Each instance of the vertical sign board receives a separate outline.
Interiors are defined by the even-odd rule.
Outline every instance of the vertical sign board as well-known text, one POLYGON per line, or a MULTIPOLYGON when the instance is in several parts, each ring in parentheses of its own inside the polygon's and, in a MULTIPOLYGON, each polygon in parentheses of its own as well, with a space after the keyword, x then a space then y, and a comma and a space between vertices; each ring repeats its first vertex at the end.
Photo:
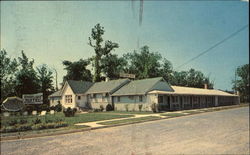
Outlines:
POLYGON ((36 94, 23 94, 22 99, 23 97, 23 103, 26 104, 43 104, 43 94, 42 93, 38 93, 36 94))

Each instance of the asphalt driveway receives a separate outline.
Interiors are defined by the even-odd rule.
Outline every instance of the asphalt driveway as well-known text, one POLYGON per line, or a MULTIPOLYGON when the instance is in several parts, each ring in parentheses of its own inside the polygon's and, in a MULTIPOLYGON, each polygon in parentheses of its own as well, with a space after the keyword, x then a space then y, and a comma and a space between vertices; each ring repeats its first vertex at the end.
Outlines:
POLYGON ((199 114, 176 118, 143 123, 95 130, 70 134, 30 139, 9 141, 1 142, 1 155, 12 154, 92 154, 122 154, 126 155, 131 154, 249 154, 249 107, 243 107, 234 109, 199 114))

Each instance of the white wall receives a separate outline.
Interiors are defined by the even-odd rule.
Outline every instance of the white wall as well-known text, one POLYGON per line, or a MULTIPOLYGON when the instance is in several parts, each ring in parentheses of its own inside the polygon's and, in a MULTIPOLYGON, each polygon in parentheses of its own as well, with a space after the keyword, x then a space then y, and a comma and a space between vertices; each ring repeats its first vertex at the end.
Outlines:
POLYGON ((106 97, 105 94, 101 93, 99 93, 95 95, 95 98, 93 95, 89 94, 87 97, 87 99, 93 109, 100 109, 101 104, 105 110, 107 108, 105 107, 109 104, 113 105, 112 104, 112 100, 110 95, 109 97, 109 93, 106 97))
POLYGON ((61 102, 63 107, 66 108, 70 107, 71 108, 75 108, 76 107, 76 103, 75 98, 76 100, 76 95, 74 94, 72 90, 67 83, 66 87, 63 92, 62 97, 62 101, 61 102), (65 96, 67 95, 72 95, 72 103, 66 103, 65 100, 65 96))
POLYGON ((120 111, 139 111, 139 105, 143 106, 142 107, 141 110, 144 111, 151 111, 151 103, 148 103, 148 98, 152 99, 151 98, 151 97, 143 95, 142 100, 141 102, 139 99, 139 95, 136 95, 132 97, 126 96, 120 96, 120 102, 118 102, 118 96, 115 96, 113 97, 114 99, 115 110, 120 111))
POLYGON ((76 106, 78 106, 82 108, 86 107, 87 101, 87 96, 82 94, 80 95, 76 95, 75 98, 76 106), (80 96, 80 99, 78 99, 78 96, 80 96))

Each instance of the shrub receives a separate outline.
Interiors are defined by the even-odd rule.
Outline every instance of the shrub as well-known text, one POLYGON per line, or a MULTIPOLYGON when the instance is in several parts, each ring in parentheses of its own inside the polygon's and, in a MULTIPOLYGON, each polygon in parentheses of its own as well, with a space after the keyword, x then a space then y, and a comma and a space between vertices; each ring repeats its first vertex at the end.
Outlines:
POLYGON ((9 126, 13 126, 19 123, 17 122, 19 121, 12 119, 14 120, 11 120, 8 124, 9 126))
POLYGON ((35 123, 33 124, 40 124, 42 122, 41 119, 37 118, 31 122, 35 123))
POLYGON ((103 111, 104 110, 104 106, 102 105, 100 105, 100 111, 103 111))
POLYGON ((57 112, 61 112, 62 111, 62 107, 61 103, 58 103, 55 107, 54 111, 55 110, 57 112))
POLYGON ((126 104, 124 105, 127 112, 129 111, 129 110, 128 106, 130 105, 126 104))
POLYGON ((27 131, 32 129, 31 125, 29 124, 25 124, 21 125, 17 125, 16 127, 17 131, 27 131))
POLYGON ((23 119, 19 120, 20 125, 21 124, 25 124, 29 122, 28 121, 24 119, 23 119))
POLYGON ((26 105, 25 110, 26 111, 27 111, 29 115, 31 114, 33 110, 35 110, 34 106, 30 105, 26 105))
POLYGON ((63 110, 63 112, 66 118, 67 117, 73 117, 75 114, 77 110, 78 109, 74 108, 73 109, 69 107, 68 108, 63 110))
POLYGON ((93 112, 100 112, 102 110, 98 109, 93 109, 93 112))
POLYGON ((109 103, 106 107, 106 111, 110 111, 114 110, 113 106, 110 104, 109 103))
POLYGON ((50 110, 54 110, 55 112, 55 106, 52 106, 51 105, 50 110))
POLYGON ((158 108, 158 104, 154 103, 152 105, 151 103, 151 108, 154 113, 158 112, 159 111, 158 108))
POLYGON ((138 106, 140 113, 142 110, 143 105, 141 104, 139 105, 138 106))

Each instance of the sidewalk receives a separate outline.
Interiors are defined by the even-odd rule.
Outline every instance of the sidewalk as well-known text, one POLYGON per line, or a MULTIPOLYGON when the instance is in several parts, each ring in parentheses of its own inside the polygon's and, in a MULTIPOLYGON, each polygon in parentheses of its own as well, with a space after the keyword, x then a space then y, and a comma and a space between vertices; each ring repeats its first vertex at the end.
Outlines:
POLYGON ((78 123, 74 125, 80 126, 84 125, 88 126, 92 128, 96 128, 101 127, 108 126, 110 125, 103 125, 99 123, 101 123, 113 121, 125 120, 130 119, 137 118, 148 117, 153 116, 161 118, 166 118, 169 116, 162 116, 165 114, 177 113, 181 113, 185 115, 189 115, 191 113, 185 113, 188 111, 193 111, 206 112, 199 109, 194 109, 190 110, 185 110, 181 111, 167 112, 162 113, 150 114, 127 114, 130 115, 134 115, 133 117, 123 118, 114 119, 106 120, 92 122, 82 123, 78 123))

